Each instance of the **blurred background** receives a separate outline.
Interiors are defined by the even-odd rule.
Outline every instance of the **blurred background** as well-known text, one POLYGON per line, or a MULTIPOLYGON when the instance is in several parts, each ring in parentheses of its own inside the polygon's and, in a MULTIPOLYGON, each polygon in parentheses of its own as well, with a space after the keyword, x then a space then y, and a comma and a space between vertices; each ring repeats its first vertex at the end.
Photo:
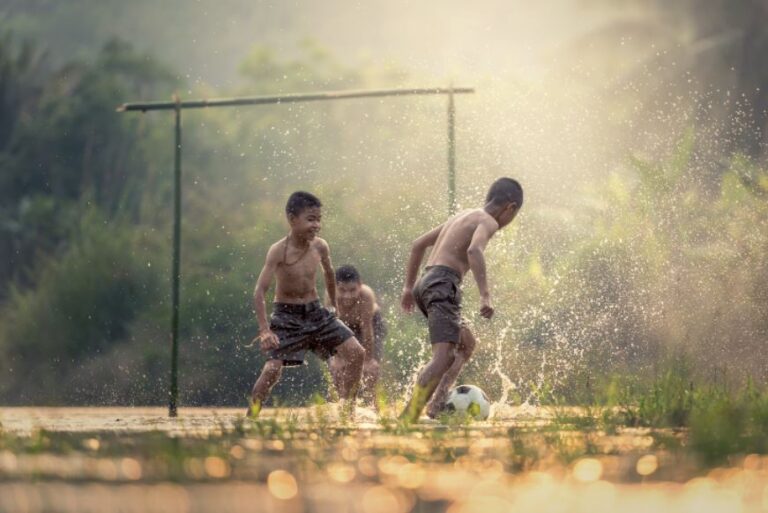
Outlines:
MULTIPOLYGON (((480 207, 487 187, 497 176, 515 176, 526 189, 526 204, 515 222, 493 240, 486 254, 497 315, 490 323, 479 318, 475 281, 465 279, 465 310, 481 344, 461 380, 480 384, 495 401, 539 403, 622 376, 652 380, 674 360, 698 380, 765 383, 768 376, 768 69, 768 5, 762 0, 568 0, 459 2, 344 1, 148 0, 0 0, 0 404, 165 404, 169 379, 173 113, 115 113, 125 101, 187 99, 373 88, 470 86, 476 94, 457 96, 457 197, 460 208, 480 207)), ((445 97, 410 97, 184 111, 180 385, 182 405, 242 405, 264 359, 248 344, 257 331, 251 294, 268 246, 288 232, 283 205, 292 190, 311 190, 325 202, 323 235, 331 245, 334 264, 354 264, 379 295, 389 327, 382 383, 389 397, 399 398, 429 354, 425 321, 401 314, 397 305, 410 241, 447 216, 445 97)), ((313 358, 305 369, 285 373, 274 394, 279 404, 304 403, 327 389, 322 364, 313 358)))

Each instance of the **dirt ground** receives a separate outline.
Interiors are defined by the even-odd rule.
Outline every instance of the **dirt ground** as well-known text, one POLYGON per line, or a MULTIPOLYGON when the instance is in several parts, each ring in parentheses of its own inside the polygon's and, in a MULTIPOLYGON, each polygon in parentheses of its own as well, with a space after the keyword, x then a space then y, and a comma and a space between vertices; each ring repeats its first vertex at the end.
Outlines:
POLYGON ((354 422, 340 418, 333 404, 302 409, 266 411, 257 423, 244 419, 242 409, 181 408, 178 418, 168 418, 164 408, 0 408, 0 512, 247 512, 362 512, 366 513, 451 512, 652 512, 768 512, 768 460, 758 455, 741 455, 722 468, 705 468, 685 455, 685 433, 660 433, 626 429, 611 433, 560 426, 547 409, 507 408, 486 422, 440 424, 426 421, 409 430, 367 409, 359 410, 354 422))

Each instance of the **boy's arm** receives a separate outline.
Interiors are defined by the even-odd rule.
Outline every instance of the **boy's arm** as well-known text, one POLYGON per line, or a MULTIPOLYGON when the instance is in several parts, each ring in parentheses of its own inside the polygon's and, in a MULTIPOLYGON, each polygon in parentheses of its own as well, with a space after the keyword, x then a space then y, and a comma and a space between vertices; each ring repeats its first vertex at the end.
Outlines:
POLYGON ((327 243, 323 239, 319 240, 319 245, 318 249, 320 253, 321 263, 323 269, 326 288, 326 292, 328 300, 328 304, 336 310, 336 300, 335 275, 330 256, 330 249, 327 243))
POLYGON ((277 250, 277 245, 273 245, 268 252, 262 269, 256 283, 253 299, 254 308, 256 315, 260 333, 259 337, 261 349, 265 351, 279 347, 279 342, 276 336, 270 329, 266 313, 265 295, 270 286, 280 260, 280 256, 277 250))
POLYGON ((481 300, 481 315, 486 318, 490 318, 494 312, 490 299, 490 293, 488 288, 486 268, 484 256, 484 250, 489 240, 498 229, 498 224, 492 220, 480 222, 475 230, 467 251, 468 262, 478 287, 481 300))
POLYGON ((413 299, 412 290, 415 283, 419 267, 423 258, 426 249, 434 245, 444 225, 443 223, 437 227, 423 234, 412 243, 411 249, 406 269, 406 275, 401 302, 401 305, 405 311, 409 312, 413 310, 414 303, 413 299))

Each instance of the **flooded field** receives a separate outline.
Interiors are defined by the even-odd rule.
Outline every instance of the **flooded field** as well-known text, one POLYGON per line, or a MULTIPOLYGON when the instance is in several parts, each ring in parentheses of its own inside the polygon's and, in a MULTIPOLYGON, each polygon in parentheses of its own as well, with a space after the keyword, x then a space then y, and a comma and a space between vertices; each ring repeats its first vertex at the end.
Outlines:
POLYGON ((620 429, 610 432, 579 425, 586 417, 575 410, 568 414, 543 408, 509 408, 487 422, 422 423, 409 429, 370 410, 360 409, 354 422, 340 420, 332 404, 303 409, 267 411, 257 423, 243 419, 243 409, 182 409, 178 418, 169 420, 163 408, 0 408, 0 512, 59 511, 63 512, 146 511, 181 512, 216 511, 361 512, 370 513, 539 511, 543 512, 646 511, 735 512, 768 511, 768 459, 753 454, 733 458, 727 467, 706 468, 685 451, 685 432, 620 429))

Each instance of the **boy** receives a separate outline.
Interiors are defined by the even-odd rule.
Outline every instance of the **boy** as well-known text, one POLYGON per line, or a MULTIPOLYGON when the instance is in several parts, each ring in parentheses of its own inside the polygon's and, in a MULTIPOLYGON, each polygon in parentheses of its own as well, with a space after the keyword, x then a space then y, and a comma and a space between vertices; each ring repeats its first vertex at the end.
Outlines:
POLYGON ((316 273, 318 265, 322 266, 331 306, 335 306, 336 297, 334 276, 329 247, 325 240, 317 237, 321 224, 321 201, 313 195, 302 191, 291 194, 286 205, 286 213, 291 233, 270 247, 254 291, 254 305, 260 330, 259 338, 261 350, 269 357, 253 389, 249 416, 257 417, 272 388, 281 376, 283 367, 303 364, 305 350, 312 350, 325 359, 335 354, 339 368, 339 394, 344 401, 354 399, 360 380, 365 352, 351 331, 320 303, 316 286, 316 273), (274 276, 276 277, 275 304, 269 323, 266 316, 265 294, 274 276))
POLYGON ((488 241, 496 231, 508 225, 515 217, 523 203, 523 192, 519 182, 510 178, 500 178, 493 183, 487 195, 484 208, 465 211, 456 215, 441 225, 422 235, 413 242, 406 270, 406 278, 400 305, 407 312, 412 312, 415 303, 427 318, 433 355, 431 361, 420 373, 412 397, 399 418, 409 423, 416 422, 427 401, 434 395, 426 413, 433 419, 443 409, 446 396, 463 366, 472 354, 476 340, 461 318, 461 281, 466 271, 471 270, 480 292, 480 314, 485 318, 491 318, 494 312, 490 296, 483 253, 488 241), (416 283, 416 275, 426 249, 434 245, 420 280, 416 283))
MULTIPOLYGON (((345 265, 338 268, 335 273, 337 296, 337 315, 355 334, 356 338, 360 341, 366 353, 363 368, 362 382, 366 398, 373 401, 375 397, 375 390, 379 375, 383 343, 386 333, 386 329, 376 297, 372 289, 361 281, 360 274, 353 265, 345 265)), ((333 357, 329 364, 334 383, 339 383, 339 367, 337 358, 333 357)))

